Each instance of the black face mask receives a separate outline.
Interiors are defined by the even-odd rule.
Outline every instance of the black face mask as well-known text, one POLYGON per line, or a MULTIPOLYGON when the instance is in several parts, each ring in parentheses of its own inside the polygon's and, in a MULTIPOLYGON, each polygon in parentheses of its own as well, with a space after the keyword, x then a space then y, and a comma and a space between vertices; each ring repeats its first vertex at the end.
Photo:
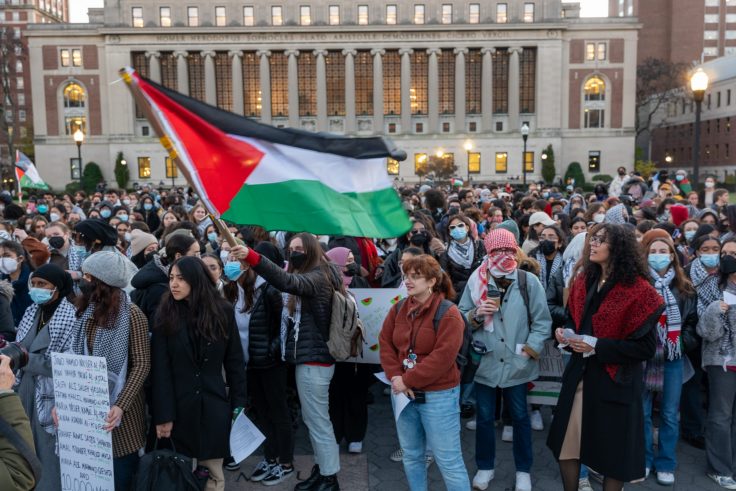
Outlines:
POLYGON ((48 239, 49 245, 53 248, 59 250, 63 247, 65 243, 65 239, 59 236, 55 236, 48 239))
POLYGON ((154 251, 144 255, 144 259, 146 263, 147 263, 154 259, 153 258, 156 253, 156 251, 154 251))
POLYGON ((426 232, 420 232, 415 234, 410 237, 410 243, 415 246, 420 247, 424 246, 424 244, 428 242, 428 236, 426 232))
POLYGON ((94 284, 91 282, 85 279, 80 279, 78 283, 79 288, 80 290, 83 295, 91 295, 94 290, 94 284))
POLYGON ((550 255, 556 251, 556 245, 554 242, 547 240, 542 240, 539 245, 541 251, 544 256, 550 255))
POLYGON ((344 275, 351 277, 355 276, 359 274, 360 268, 356 262, 346 265, 346 268, 344 272, 344 275))
POLYGON ((721 274, 731 274, 736 273, 736 257, 734 257, 729 255, 725 255, 721 257, 719 266, 721 274))
POLYGON ((306 261, 307 257, 305 253, 295 251, 290 254, 289 260, 293 267, 299 270, 303 267, 306 261))
POLYGON ((626 172, 624 171, 619 171, 618 174, 620 176, 625 176, 626 174, 626 172))

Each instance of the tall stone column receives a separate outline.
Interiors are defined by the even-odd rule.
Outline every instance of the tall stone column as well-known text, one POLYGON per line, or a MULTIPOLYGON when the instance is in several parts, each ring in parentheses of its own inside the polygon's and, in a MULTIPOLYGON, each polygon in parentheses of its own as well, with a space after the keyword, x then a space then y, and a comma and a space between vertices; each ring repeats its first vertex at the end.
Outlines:
POLYGON ((326 70, 325 57, 328 55, 326 50, 319 49, 313 52, 316 59, 316 79, 317 101, 317 125, 318 131, 327 131, 327 95, 326 70))
POLYGON ((456 48, 454 52, 456 56, 455 59, 455 133, 465 133, 466 102, 465 71, 465 55, 469 50, 466 48, 456 48))
POLYGON ((522 47, 509 48, 510 56, 509 68, 508 101, 509 131, 519 131, 520 91, 519 92, 520 82, 520 54, 522 51, 522 47))
POLYGON ((188 52, 184 51, 177 51, 173 53, 177 59, 177 87, 179 92, 185 95, 189 95, 188 73, 187 64, 187 60, 188 52))
POLYGON ((372 49, 371 54, 373 57, 373 114, 374 118, 373 123, 373 132, 377 134, 382 134, 384 130, 384 117, 383 80, 382 57, 385 53, 385 49, 372 49))
POLYGON ((205 51, 201 53, 204 60, 205 90, 205 101, 211 105, 216 106, 217 102, 216 91, 216 78, 214 61, 215 53, 214 51, 205 51))
POLYGON ((228 56, 232 59, 231 64, 232 92, 232 111, 237 114, 244 115, 244 103, 243 96, 244 92, 243 81, 242 60, 243 52, 238 50, 228 51, 228 56))
POLYGON ((288 58, 288 100, 289 126, 293 128, 299 128, 299 100, 298 77, 298 62, 299 50, 291 50, 286 50, 285 54, 288 58))
POLYGON ((427 49, 428 58, 428 120, 429 124, 428 133, 439 133, 439 82, 438 55, 441 55, 441 50, 438 48, 427 49))
POLYGON ((160 52, 152 52, 150 51, 145 53, 145 55, 149 60, 149 78, 155 82, 161 83, 160 52))
POLYGON ((356 49, 344 49, 341 54, 345 57, 345 133, 349 134, 356 132, 355 83, 355 77, 354 58, 357 54, 356 49))
POLYGON ((482 122, 482 131, 489 132, 493 131, 493 82, 492 59, 492 54, 496 52, 496 48, 481 48, 482 58, 481 102, 482 122))
POLYGON ((271 94, 270 71, 269 58, 271 53, 267 50, 260 50, 256 52, 260 59, 260 75, 261 97, 261 122, 267 123, 271 123, 272 118, 271 113, 271 94))
POLYGON ((401 56, 401 133, 411 133, 411 61, 411 55, 414 51, 409 48, 403 48, 398 51, 401 56))

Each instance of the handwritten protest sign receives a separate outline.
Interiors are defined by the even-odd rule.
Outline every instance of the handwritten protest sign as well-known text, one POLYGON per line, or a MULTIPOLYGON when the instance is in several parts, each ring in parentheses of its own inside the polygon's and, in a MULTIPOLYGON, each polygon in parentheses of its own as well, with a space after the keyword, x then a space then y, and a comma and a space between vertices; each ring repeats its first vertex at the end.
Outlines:
POLYGON ((531 388, 528 394, 528 402, 532 404, 552 405, 556 405, 561 387, 561 378, 565 367, 565 363, 561 353, 555 346, 555 341, 549 339, 545 344, 539 360, 539 379, 531 382, 531 388))
POLYGON ((52 353, 52 364, 55 403, 59 421, 58 436, 62 491, 99 491, 114 490, 112 435, 103 429, 105 419, 110 407, 106 360, 102 358, 70 354, 52 353))
POLYGON ((376 289, 354 289, 350 290, 356 298, 359 316, 366 331, 362 357, 352 358, 348 360, 360 363, 380 364, 378 337, 384 321, 390 310, 398 301, 406 296, 406 290, 395 288, 380 288, 376 289))

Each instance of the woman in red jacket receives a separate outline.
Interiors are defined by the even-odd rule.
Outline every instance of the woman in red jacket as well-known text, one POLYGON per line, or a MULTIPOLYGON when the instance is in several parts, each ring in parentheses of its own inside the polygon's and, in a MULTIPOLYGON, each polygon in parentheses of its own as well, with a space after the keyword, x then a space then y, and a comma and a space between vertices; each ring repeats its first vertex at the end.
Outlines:
POLYGON ((448 491, 467 491, 471 487, 462 456, 460 438, 459 397, 460 373, 456 365, 456 358, 463 340, 465 325, 460 311, 450 301, 456 296, 449 276, 441 270, 439 263, 428 254, 404 260, 402 266, 403 274, 409 297, 390 311, 383 325, 379 341, 382 367, 391 383, 394 393, 403 393, 412 400, 401 413, 397 421, 397 432, 403 453, 403 464, 411 491, 427 489, 427 475, 425 451, 428 443, 434 454, 448 491), (444 302, 450 304, 435 329, 434 317, 444 302))

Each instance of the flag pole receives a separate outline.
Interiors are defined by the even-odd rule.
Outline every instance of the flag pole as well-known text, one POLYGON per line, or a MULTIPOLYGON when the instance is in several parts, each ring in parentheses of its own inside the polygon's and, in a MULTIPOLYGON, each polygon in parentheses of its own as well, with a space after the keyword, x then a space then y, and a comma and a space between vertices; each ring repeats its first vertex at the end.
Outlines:
POLYGON ((18 191, 18 195, 19 203, 21 204, 23 203, 22 198, 22 191, 20 179, 18 176, 17 169, 17 165, 16 165, 19 160, 19 150, 16 150, 15 160, 14 167, 14 172, 16 179, 18 191))
MULTIPOLYGON (((155 116, 150 106, 138 87, 134 83, 131 75, 125 67, 119 71, 122 78, 128 87, 135 101, 159 137, 160 142, 168 152, 171 159, 185 178, 190 187, 194 188, 200 196, 204 195, 203 190, 200 190, 186 167, 180 160, 176 151, 159 121, 155 116)), ((224 224, 220 218, 215 216, 212 210, 208 208, 207 203, 203 201, 205 209, 211 217, 214 225, 219 230, 221 235, 228 243, 232 248, 238 245, 234 237, 228 228, 224 224)))

